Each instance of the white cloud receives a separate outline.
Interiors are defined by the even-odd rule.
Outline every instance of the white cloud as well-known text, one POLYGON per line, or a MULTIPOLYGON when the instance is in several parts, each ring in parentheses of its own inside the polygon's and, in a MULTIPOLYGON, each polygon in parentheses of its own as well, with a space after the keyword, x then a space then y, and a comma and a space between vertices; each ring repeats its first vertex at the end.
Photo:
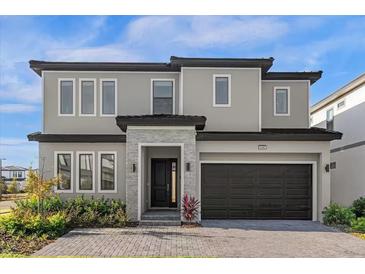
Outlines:
POLYGON ((36 105, 18 104, 0 104, 0 113, 21 113, 30 112, 34 112, 39 110, 39 107, 35 106, 36 105))
POLYGON ((29 141, 27 139, 23 138, 11 138, 1 137, 0 140, 0 144, 4 146, 20 145, 25 144, 29 144, 29 141))
POLYGON ((51 49, 46 51, 47 56, 49 56, 51 60, 58 61, 58 60, 77 61, 131 61, 138 61, 142 59, 138 54, 134 54, 132 50, 127 50, 123 49, 121 45, 115 44, 117 45, 112 45, 96 47, 66 48, 68 49, 63 48, 57 49, 51 49))

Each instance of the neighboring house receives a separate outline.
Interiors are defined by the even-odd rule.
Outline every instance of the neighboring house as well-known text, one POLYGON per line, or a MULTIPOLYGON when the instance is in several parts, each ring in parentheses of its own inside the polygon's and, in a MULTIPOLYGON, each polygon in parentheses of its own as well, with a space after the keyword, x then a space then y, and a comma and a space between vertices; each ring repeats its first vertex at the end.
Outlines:
POLYGON ((7 185, 8 185, 12 182, 14 178, 17 180, 19 190, 23 190, 25 186, 25 183, 26 177, 28 173, 28 169, 18 166, 6 166, 1 168, 1 176, 7 185))
POLYGON ((180 209, 182 196, 187 193, 201 200, 200 218, 297 219, 321 220, 321 211, 330 203, 330 175, 328 171, 330 160, 330 141, 341 138, 341 133, 309 127, 309 100, 310 86, 320 78, 322 72, 269 72, 274 59, 192 58, 171 57, 170 63, 107 63, 30 61, 30 67, 42 78, 43 96, 43 131, 29 134, 27 139, 39 142, 40 159, 46 176, 62 175, 64 180, 57 190, 65 198, 83 194, 126 200, 128 217, 135 221, 144 220, 152 209, 180 209))
POLYGON ((356 199, 361 196, 365 196, 365 103, 365 73, 358 77, 346 85, 311 107, 311 124, 320 127, 330 130, 337 130, 343 132, 343 139, 331 142, 331 199, 335 202, 348 206, 356 199))

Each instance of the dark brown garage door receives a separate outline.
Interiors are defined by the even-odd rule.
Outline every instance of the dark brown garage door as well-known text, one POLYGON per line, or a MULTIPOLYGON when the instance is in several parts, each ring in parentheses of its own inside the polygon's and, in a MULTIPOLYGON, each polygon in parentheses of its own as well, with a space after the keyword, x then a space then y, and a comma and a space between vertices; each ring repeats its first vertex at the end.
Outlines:
POLYGON ((205 219, 312 219, 312 166, 308 164, 202 164, 201 172, 202 196, 202 218, 205 219))

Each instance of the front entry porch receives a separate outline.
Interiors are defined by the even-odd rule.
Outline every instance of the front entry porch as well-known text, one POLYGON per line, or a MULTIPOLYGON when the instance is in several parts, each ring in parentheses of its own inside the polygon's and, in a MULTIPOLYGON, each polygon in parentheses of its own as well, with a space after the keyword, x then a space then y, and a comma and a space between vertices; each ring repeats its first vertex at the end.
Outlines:
MULTIPOLYGON (((183 221, 180 211, 181 207, 181 200, 184 194, 186 193, 197 198, 198 188, 196 177, 197 168, 196 159, 196 142, 195 137, 196 131, 194 127, 144 127, 140 127, 128 127, 126 143, 127 156, 126 161, 126 195, 127 213, 131 221, 144 221, 147 212, 154 210, 175 210, 178 214, 180 220, 183 221)), ((159 213, 153 216, 161 216, 159 213)))
MULTIPOLYGON (((141 220, 145 213, 158 212, 180 212, 180 201, 182 196, 181 191, 182 189, 181 184, 183 180, 180 175, 183 169, 181 151, 183 145, 161 144, 140 144, 140 167, 139 174, 141 187, 140 197, 141 195, 141 220)), ((155 215, 156 216, 160 216, 159 214, 155 215)))

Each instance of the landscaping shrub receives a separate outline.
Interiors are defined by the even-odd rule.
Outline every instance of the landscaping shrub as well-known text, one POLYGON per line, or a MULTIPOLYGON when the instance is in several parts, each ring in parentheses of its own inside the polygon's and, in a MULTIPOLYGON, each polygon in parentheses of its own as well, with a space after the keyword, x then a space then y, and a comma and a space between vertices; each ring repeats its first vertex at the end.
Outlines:
POLYGON ((76 198, 69 200, 64 203, 64 210, 67 216, 69 222, 71 226, 82 227, 100 227, 104 226, 111 227, 122 227, 126 225, 127 221, 127 216, 125 210, 125 204, 118 200, 113 200, 101 198, 85 198, 84 196, 80 196, 76 198))
MULTIPOLYGON (((63 209, 63 203, 60 197, 58 196, 52 196, 42 201, 44 213, 46 214, 58 212, 63 209)), ((34 197, 32 197, 28 199, 15 201, 16 205, 16 210, 21 211, 30 211, 33 213, 38 213, 38 199, 34 197)))
POLYGON ((16 179, 15 176, 12 180, 12 181, 8 187, 7 192, 11 194, 15 194, 18 193, 18 184, 16 179))
POLYGON ((360 232, 365 232, 365 217, 360 217, 356 219, 351 222, 351 227, 353 231, 360 232))
POLYGON ((360 197, 360 198, 355 200, 352 205, 352 209, 354 213, 355 213, 357 217, 365 217, 365 197, 360 197))
POLYGON ((0 230, 1 230, 11 235, 22 236, 32 236, 45 237, 51 239, 63 235, 66 231, 67 223, 65 214, 61 212, 50 215, 46 217, 42 216, 39 214, 30 214, 27 212, 23 214, 19 214, 19 212, 13 212, 7 215, 0 218, 0 230))
POLYGON ((352 221, 356 218, 356 215, 354 214, 350 208, 347 208, 340 205, 336 203, 331 203, 329 207, 325 207, 323 212, 324 216, 323 220, 326 225, 341 225, 350 226, 352 221))

